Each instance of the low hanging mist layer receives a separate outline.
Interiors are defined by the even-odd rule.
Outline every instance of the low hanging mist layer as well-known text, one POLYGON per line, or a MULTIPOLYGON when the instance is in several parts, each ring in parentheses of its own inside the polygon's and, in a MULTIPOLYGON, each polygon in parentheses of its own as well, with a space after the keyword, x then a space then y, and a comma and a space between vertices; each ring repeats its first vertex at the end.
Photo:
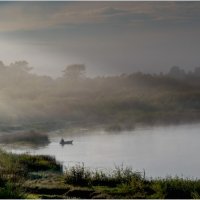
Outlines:
POLYGON ((101 125, 109 124, 108 130, 110 129, 133 128, 136 123, 150 123, 165 122, 165 123, 196 120, 200 110, 200 71, 198 67, 192 71, 186 72, 179 67, 175 66, 170 69, 169 73, 165 74, 145 74, 141 73, 123 74, 119 76, 101 77, 90 78, 86 76, 86 66, 82 64, 76 64, 67 66, 63 71, 63 76, 55 79, 48 76, 35 75, 31 71, 32 69, 26 61, 19 61, 6 65, 0 61, 0 116, 1 128, 6 124, 14 126, 29 124, 37 124, 43 123, 50 129, 55 126, 67 126, 75 124, 80 124, 83 126, 92 124, 101 125))

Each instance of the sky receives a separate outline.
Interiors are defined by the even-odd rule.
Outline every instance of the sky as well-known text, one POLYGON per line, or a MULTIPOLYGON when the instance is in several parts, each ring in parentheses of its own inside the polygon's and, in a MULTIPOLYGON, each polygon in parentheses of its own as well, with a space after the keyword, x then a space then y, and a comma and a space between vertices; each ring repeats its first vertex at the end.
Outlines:
POLYGON ((104 2, 78 2, 68 1, 66 2, 0 2, 0 59, 6 64, 20 60, 26 60, 34 68, 33 72, 39 74, 45 74, 54 77, 61 76, 63 70, 67 65, 74 64, 85 64, 88 76, 111 75, 140 71, 151 73, 167 72, 171 66, 177 65, 187 70, 200 66, 200 41, 199 37, 200 33, 200 2, 175 2, 171 1, 165 2, 137 2, 133 1, 125 2, 104 2))

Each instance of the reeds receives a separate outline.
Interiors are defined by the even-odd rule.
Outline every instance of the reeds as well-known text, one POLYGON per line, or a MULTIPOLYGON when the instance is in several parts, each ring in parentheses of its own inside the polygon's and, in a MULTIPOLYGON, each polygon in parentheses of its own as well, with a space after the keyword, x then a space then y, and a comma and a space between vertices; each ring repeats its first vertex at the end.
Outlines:
POLYGON ((98 185, 104 185, 112 187, 117 185, 119 184, 130 183, 133 179, 135 179, 139 180, 143 178, 139 172, 133 172, 131 168, 115 167, 115 168, 112 172, 108 173, 101 171, 95 170, 97 171, 92 171, 84 167, 84 164, 81 165, 77 165, 70 168, 66 170, 64 175, 65 177, 65 182, 69 184, 85 186, 89 186, 93 185, 97 186, 98 185))

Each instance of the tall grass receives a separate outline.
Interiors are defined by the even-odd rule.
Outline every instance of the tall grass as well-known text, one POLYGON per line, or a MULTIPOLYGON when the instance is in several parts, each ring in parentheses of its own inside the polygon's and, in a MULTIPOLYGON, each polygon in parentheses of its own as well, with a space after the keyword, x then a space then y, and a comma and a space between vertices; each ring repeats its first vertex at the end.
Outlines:
POLYGON ((3 199, 17 199, 26 198, 27 195, 25 193, 19 186, 12 182, 6 182, 4 186, 2 187, 1 185, 0 190, 0 198, 3 199))
POLYGON ((169 178, 157 180, 152 181, 152 185, 158 196, 158 194, 162 194, 163 198, 171 199, 172 198, 189 199, 198 197, 200 194, 200 180, 193 180, 180 178, 176 177, 177 178, 169 178))
POLYGON ((118 185, 118 184, 129 183, 134 179, 134 180, 138 180, 142 179, 141 174, 137 172, 133 172, 131 168, 115 167, 115 170, 114 170, 110 173, 109 174, 102 171, 91 171, 85 168, 83 163, 82 165, 77 165, 70 168, 66 170, 64 175, 65 179, 65 183, 76 185, 87 186, 96 185, 104 185, 112 187, 118 185))
POLYGON ((19 186, 23 181, 25 176, 26 176, 26 170, 25 172, 21 166, 20 166, 19 162, 16 158, 16 157, 1 150, 0 151, 0 198, 24 198, 25 196, 24 192, 23 192, 19 186))
POLYGON ((142 173, 135 172, 130 168, 116 167, 111 173, 107 174, 102 171, 91 171, 85 168, 84 165, 77 165, 68 169, 67 169, 64 175, 66 184, 71 184, 77 186, 97 187, 100 191, 113 198, 157 198, 161 199, 165 198, 170 199, 190 199, 195 198, 195 199, 200 197, 200 180, 185 179, 177 177, 174 178, 156 179, 149 180, 140 174, 142 173))
POLYGON ((55 158, 53 158, 49 156, 33 156, 25 154, 19 155, 3 152, 5 151, 0 150, 0 198, 26 198, 25 193, 21 187, 22 183, 29 177, 29 173, 33 171, 34 172, 50 170, 55 172, 61 172, 62 170, 62 165, 56 162, 55 158))
MULTIPOLYGON (((76 193, 81 190, 81 187, 86 187, 88 194, 93 195, 96 193, 98 197, 119 198, 127 198, 131 199, 136 198, 157 198, 161 199, 165 198, 170 199, 183 199, 200 198, 200 180, 185 179, 177 177, 173 178, 157 179, 146 179, 142 173, 136 172, 129 168, 119 167, 115 167, 115 169, 108 173, 99 170, 93 171, 88 169, 83 165, 78 165, 68 168, 59 179, 62 182, 56 182, 56 184, 63 184, 63 180, 64 178, 64 183, 68 185, 66 188, 71 188, 71 193, 76 193)), ((61 171, 62 167, 54 158, 47 156, 33 156, 25 154, 19 155, 11 154, 0 150, 0 198, 26 198, 26 194, 21 186, 26 179, 32 180, 30 175, 39 171, 50 170, 56 172, 61 171)), ((44 182, 52 184, 52 180, 48 179, 44 182)), ((56 195, 55 189, 54 191, 51 195, 56 195)))
POLYGON ((2 176, 6 176, 8 173, 9 178, 18 176, 22 177, 27 175, 29 172, 34 171, 43 171, 47 170, 56 171, 62 171, 62 165, 56 161, 54 157, 43 155, 33 155, 23 154, 19 155, 10 153, 7 153, 1 150, 0 151, 0 171, 2 175, 2 176))
POLYGON ((28 172, 35 171, 44 171, 48 170, 53 171, 57 171, 61 172, 62 170, 62 166, 59 162, 58 163, 54 157, 45 155, 31 155, 31 156, 27 154, 20 154, 22 155, 17 155, 17 158, 19 163, 22 168, 28 172))

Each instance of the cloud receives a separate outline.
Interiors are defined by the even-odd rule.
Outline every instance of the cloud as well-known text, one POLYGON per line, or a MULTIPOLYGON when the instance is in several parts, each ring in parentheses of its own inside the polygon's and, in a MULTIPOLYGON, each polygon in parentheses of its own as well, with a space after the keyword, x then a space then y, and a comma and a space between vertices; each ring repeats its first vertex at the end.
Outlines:
POLYGON ((176 20, 176 22, 183 21, 188 22, 200 20, 200 2, 11 2, 7 4, 0 2, 0 31, 30 30, 61 27, 72 24, 76 25, 83 24, 103 24, 119 22, 128 25, 137 21, 143 22, 151 20, 152 21, 171 21, 176 20))
POLYGON ((105 7, 101 9, 98 10, 98 13, 102 15, 108 16, 115 15, 120 15, 125 14, 129 11, 125 10, 119 8, 108 6, 110 7, 105 7))
POLYGON ((34 73, 48 74, 54 77, 59 76, 63 66, 73 63, 85 63, 88 67, 88 71, 91 75, 102 74, 113 74, 123 72, 131 72, 133 69, 156 70, 178 63, 189 66, 191 64, 195 65, 199 63, 199 44, 198 40, 200 29, 198 25, 200 21, 200 2, 120 2, 71 2, 0 2, 0 58, 8 63, 14 60, 24 59, 27 60, 35 66, 34 73), (8 31, 3 34, 2 31, 8 31))

